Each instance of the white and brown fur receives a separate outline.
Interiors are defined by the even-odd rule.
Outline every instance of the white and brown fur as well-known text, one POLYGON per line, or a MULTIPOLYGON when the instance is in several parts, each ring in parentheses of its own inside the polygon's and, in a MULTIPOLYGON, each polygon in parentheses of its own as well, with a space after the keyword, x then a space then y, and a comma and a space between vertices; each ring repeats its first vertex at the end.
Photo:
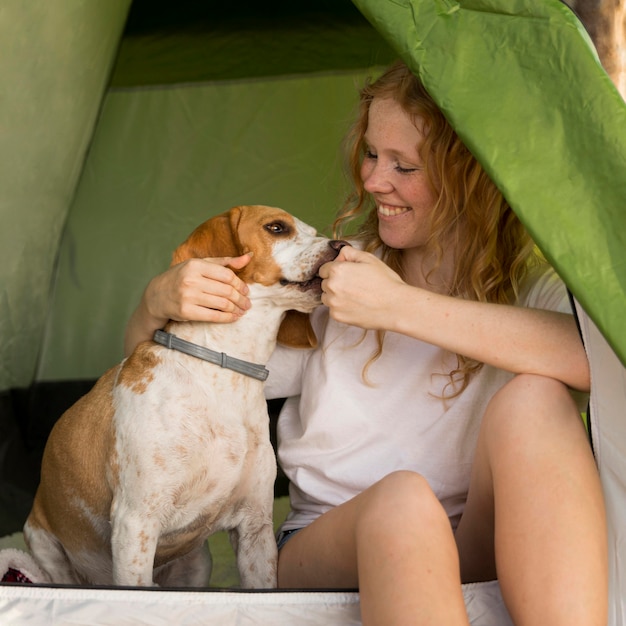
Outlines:
MULTIPOLYGON (((43 458, 41 481, 23 533, 33 556, 52 583, 145 586, 206 586, 211 566, 206 539, 216 531, 229 529, 243 588, 270 588, 276 585, 276 549, 272 521, 273 487, 276 471, 262 382, 150 342, 141 343, 130 357, 104 374, 89 393, 63 414, 50 435, 43 458)), ((280 209, 257 206, 237 207, 200 225, 174 253, 173 264, 192 257, 235 256, 252 250, 252 261, 238 274, 249 285, 252 308, 236 323, 222 324, 170 322, 165 329, 187 340, 253 363, 265 363, 275 347, 280 326, 282 343, 305 348, 315 342, 306 314, 320 303, 320 279, 315 277, 321 264, 334 259, 342 244, 317 235, 315 230, 280 209)))

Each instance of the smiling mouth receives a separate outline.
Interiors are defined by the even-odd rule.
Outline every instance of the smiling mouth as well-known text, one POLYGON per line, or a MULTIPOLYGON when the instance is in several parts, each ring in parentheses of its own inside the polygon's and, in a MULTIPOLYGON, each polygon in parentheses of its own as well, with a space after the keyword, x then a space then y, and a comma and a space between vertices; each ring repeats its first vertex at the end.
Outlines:
POLYGON ((388 205, 382 204, 378 204, 377 210, 379 214, 388 217, 394 217, 411 211, 411 207, 399 207, 388 205))

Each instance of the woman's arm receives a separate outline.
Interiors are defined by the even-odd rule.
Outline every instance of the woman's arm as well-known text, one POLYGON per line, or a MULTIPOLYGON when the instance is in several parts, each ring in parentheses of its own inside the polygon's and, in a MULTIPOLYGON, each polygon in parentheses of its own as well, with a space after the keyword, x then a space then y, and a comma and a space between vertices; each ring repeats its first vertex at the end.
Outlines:
POLYGON ((554 378, 575 389, 588 391, 590 383, 588 362, 573 316, 568 314, 538 309, 470 301, 439 294, 409 285, 375 256, 350 248, 343 248, 339 258, 350 263, 333 262, 325 265, 319 273, 323 278, 323 302, 330 307, 330 315, 337 321, 366 328, 394 331, 437 345, 445 349, 515 373, 534 373, 554 378))
POLYGON ((171 267, 163 273, 158 275, 149 282, 138 306, 131 316, 126 328, 124 347, 125 354, 129 355, 140 342, 152 339, 155 331, 164 327, 168 320, 185 321, 202 321, 224 323, 231 322, 242 316, 251 305, 247 297, 248 286, 236 276, 232 269, 241 269, 250 261, 250 255, 209 259, 192 259, 171 267))

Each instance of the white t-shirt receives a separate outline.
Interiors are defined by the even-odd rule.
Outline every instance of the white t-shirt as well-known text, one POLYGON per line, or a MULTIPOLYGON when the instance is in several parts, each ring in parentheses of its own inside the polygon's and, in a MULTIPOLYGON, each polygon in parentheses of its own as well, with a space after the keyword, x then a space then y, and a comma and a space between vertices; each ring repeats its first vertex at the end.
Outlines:
MULTIPOLYGON (((513 374, 485 365, 460 395, 451 399, 442 399, 449 372, 456 364, 456 356, 433 345, 393 332, 386 332, 382 354, 368 370, 369 386, 363 379, 361 371, 377 347, 376 333, 338 323, 329 318, 327 308, 322 306, 313 313, 312 320, 320 345, 314 350, 297 350, 278 346, 268 365, 270 373, 266 386, 267 398, 288 397, 278 420, 278 460, 290 481, 291 513, 281 529, 287 530, 306 526, 323 513, 355 496, 391 472, 402 469, 413 470, 425 477, 449 516, 452 526, 456 527, 465 504, 474 452, 481 420, 489 400, 500 387, 512 378, 513 374)), ((546 268, 529 280, 518 305, 572 313, 565 287, 552 269, 546 268)))

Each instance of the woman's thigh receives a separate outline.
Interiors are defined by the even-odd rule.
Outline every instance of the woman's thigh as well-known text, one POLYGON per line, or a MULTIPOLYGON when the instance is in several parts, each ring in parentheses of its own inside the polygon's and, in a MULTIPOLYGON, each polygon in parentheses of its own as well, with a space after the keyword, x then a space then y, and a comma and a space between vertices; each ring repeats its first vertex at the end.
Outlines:
POLYGON ((278 586, 284 588, 357 588, 358 584, 353 528, 358 502, 351 501, 326 513, 309 525, 291 536, 279 551, 278 572, 278 586))

